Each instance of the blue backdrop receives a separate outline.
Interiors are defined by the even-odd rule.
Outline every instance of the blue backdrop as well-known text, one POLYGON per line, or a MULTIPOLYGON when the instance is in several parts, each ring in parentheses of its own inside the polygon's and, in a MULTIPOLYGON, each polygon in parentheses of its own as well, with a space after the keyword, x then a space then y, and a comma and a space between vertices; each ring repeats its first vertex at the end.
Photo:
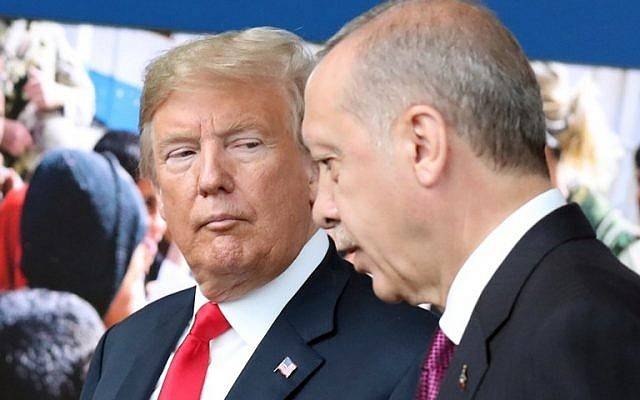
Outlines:
MULTIPOLYGON (((327 38, 349 19, 376 4, 375 0, 299 0, 295 1, 255 0, 199 0, 177 1, 139 0, 0 0, 0 15, 53 19, 63 22, 81 22, 193 32, 213 32, 269 24, 291 30, 311 41, 321 41, 327 38)), ((626 67, 640 67, 640 42, 637 31, 640 26, 640 0, 560 0, 546 1, 524 0, 485 0, 485 2, 515 34, 531 58, 626 67)))

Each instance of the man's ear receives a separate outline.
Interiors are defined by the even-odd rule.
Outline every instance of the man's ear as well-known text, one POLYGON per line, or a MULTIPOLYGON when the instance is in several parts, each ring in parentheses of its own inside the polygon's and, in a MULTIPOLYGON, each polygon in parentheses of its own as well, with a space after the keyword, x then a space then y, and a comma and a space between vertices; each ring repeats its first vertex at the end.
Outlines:
POLYGON ((429 105, 413 105, 402 114, 402 124, 404 131, 404 138, 411 156, 415 175, 419 183, 426 187, 431 187, 441 178, 447 158, 448 145, 446 124, 441 113, 429 105))

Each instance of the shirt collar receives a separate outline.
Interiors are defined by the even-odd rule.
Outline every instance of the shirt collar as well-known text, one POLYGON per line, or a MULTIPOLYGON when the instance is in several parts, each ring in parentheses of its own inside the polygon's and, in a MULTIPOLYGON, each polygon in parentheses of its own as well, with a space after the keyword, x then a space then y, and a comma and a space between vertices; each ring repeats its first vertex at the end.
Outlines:
POLYGON ((441 328, 449 339, 456 344, 459 344, 478 300, 484 289, 496 271, 517 243, 537 222, 556 209, 567 203, 560 192, 556 189, 551 189, 535 197, 523 205, 510 215, 491 232, 471 254, 460 269, 453 281, 448 294, 445 309, 439 323, 441 328))
MULTIPOLYGON (((242 297, 231 301, 219 303, 221 311, 232 327, 246 343, 254 346, 258 345, 282 310, 322 261, 329 247, 328 235, 322 230, 318 230, 304 246, 292 264, 277 277, 263 286, 255 289, 242 297)), ((209 301, 197 286, 194 303, 194 315, 200 307, 209 301)))

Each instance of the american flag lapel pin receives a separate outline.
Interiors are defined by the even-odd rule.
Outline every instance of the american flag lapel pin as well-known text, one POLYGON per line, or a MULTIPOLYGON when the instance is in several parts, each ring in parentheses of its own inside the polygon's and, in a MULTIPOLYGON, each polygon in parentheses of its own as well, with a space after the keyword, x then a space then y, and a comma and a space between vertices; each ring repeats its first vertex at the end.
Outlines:
POLYGON ((297 366, 287 355, 274 370, 273 373, 278 372, 286 378, 288 379, 291 375, 297 368, 297 366))

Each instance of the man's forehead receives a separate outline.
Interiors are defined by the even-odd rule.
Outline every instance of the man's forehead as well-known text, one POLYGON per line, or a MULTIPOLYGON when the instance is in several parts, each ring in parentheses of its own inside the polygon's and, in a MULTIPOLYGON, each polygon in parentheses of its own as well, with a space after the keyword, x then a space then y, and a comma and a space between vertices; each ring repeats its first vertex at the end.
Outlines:
POLYGON ((360 40, 356 37, 351 36, 338 43, 327 53, 319 60, 310 77, 309 80, 318 80, 316 76, 322 76, 322 80, 342 80, 349 75, 354 66, 358 52, 357 47, 360 40))
POLYGON ((307 78, 305 85, 305 94, 309 93, 308 92, 309 87, 311 83, 311 82, 316 74, 317 68, 319 67, 319 63, 316 67, 313 68, 311 72, 307 78))
POLYGON ((341 131, 348 116, 343 105, 346 100, 345 96, 348 89, 355 58, 351 47, 353 43, 349 40, 338 44, 321 59, 312 72, 308 80, 305 95, 305 117, 303 123, 303 137, 306 145, 317 150, 324 148, 328 149, 337 145, 336 140, 340 140, 340 135, 336 136, 336 130, 341 131))
POLYGON ((251 83, 240 82, 234 86, 230 84, 223 86, 219 85, 203 86, 199 88, 193 88, 181 89, 172 91, 164 102, 158 108, 154 114, 151 121, 156 126, 161 123, 173 126, 210 125, 233 129, 237 126, 250 127, 268 122, 263 120, 266 116, 269 121, 276 120, 278 116, 285 116, 287 111, 283 91, 275 85, 250 86, 251 83), (259 89, 255 91, 243 90, 247 88, 259 89))
POLYGON ((312 72, 307 82, 305 93, 305 118, 310 117, 314 118, 319 116, 326 117, 330 114, 338 112, 341 104, 343 103, 346 84, 348 78, 345 72, 345 67, 341 65, 340 60, 324 58, 316 67, 312 72))
POLYGON ((323 66, 320 62, 312 71, 307 80, 305 90, 305 118, 311 111, 316 112, 315 107, 317 106, 316 101, 321 94, 324 88, 325 83, 323 79, 323 66))

